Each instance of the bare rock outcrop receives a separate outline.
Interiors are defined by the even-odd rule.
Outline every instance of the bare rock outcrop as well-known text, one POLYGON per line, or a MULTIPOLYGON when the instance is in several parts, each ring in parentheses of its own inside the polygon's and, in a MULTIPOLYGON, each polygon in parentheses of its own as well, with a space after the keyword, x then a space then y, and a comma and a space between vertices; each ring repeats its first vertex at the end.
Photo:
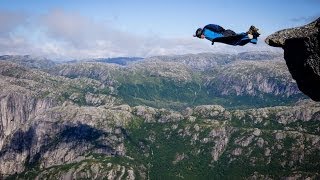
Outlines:
POLYGON ((289 70, 293 77, 296 81, 300 90, 307 95, 312 99, 316 101, 320 101, 320 60, 320 48, 319 43, 320 39, 320 35, 319 31, 320 27, 320 18, 311 23, 301 27, 286 29, 276 32, 268 37, 265 42, 271 46, 278 47, 282 47, 284 50, 284 57, 289 70))

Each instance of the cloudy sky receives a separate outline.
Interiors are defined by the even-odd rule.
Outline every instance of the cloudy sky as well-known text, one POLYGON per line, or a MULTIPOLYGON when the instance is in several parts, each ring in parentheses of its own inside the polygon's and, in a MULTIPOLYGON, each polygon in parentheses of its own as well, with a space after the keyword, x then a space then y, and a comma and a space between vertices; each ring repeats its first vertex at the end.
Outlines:
POLYGON ((209 52, 235 52, 257 50, 275 50, 264 44, 263 39, 269 34, 280 29, 303 25, 310 22, 320 16, 320 0, 244 0, 240 1, 230 0, 203 0, 199 1, 191 0, 89 0, 56 0, 52 1, 30 0, 0 0, 0 54, 27 54, 57 58, 93 58, 102 57, 135 56, 145 57, 157 55, 179 54, 209 52), (217 24, 237 32, 245 32, 251 24, 261 29, 262 35, 258 45, 248 45, 244 47, 229 46, 217 43, 212 47, 209 41, 193 38, 192 35, 196 29, 210 23, 217 24))

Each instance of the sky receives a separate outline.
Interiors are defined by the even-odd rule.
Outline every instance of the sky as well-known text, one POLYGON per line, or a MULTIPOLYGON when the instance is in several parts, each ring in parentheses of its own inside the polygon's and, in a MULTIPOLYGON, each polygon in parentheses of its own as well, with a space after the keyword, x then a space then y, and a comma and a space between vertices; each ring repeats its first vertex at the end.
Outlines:
POLYGON ((72 59, 129 56, 150 57, 148 56, 211 52, 225 52, 234 53, 246 51, 275 50, 264 43, 264 38, 274 32, 286 28, 300 26, 308 23, 320 16, 320 0, 244 0, 240 1, 230 0, 203 0, 199 1, 193 0, 56 0, 52 1, 36 0, 0 0, 0 55, 9 54, 44 56, 59 59, 72 59), (227 29, 231 29, 237 32, 246 32, 251 25, 258 27, 262 33, 257 45, 250 44, 243 47, 237 47, 216 43, 212 47, 210 42, 192 37, 197 28, 207 24, 218 24, 227 29))

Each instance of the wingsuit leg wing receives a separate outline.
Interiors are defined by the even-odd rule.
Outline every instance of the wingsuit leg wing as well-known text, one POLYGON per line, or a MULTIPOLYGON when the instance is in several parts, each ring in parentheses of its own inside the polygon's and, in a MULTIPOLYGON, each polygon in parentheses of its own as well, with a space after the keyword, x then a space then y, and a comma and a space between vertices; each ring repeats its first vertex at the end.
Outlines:
POLYGON ((228 36, 219 37, 212 40, 212 42, 218 42, 227 44, 232 45, 243 45, 249 42, 250 42, 250 40, 247 36, 247 34, 243 33, 244 34, 239 34, 228 36))

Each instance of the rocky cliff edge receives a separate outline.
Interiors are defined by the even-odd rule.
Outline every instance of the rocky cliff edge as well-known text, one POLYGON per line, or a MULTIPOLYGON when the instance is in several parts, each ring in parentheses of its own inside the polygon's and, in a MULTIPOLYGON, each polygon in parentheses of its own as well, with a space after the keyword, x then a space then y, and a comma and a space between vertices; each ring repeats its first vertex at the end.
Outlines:
POLYGON ((320 45, 319 47, 320 37, 319 31, 320 27, 320 17, 311 23, 304 26, 293 28, 281 30, 272 34, 266 38, 265 42, 271 46, 278 47, 282 47, 284 50, 284 57, 289 70, 293 77, 296 81, 300 90, 311 98, 315 101, 320 101, 320 45))

